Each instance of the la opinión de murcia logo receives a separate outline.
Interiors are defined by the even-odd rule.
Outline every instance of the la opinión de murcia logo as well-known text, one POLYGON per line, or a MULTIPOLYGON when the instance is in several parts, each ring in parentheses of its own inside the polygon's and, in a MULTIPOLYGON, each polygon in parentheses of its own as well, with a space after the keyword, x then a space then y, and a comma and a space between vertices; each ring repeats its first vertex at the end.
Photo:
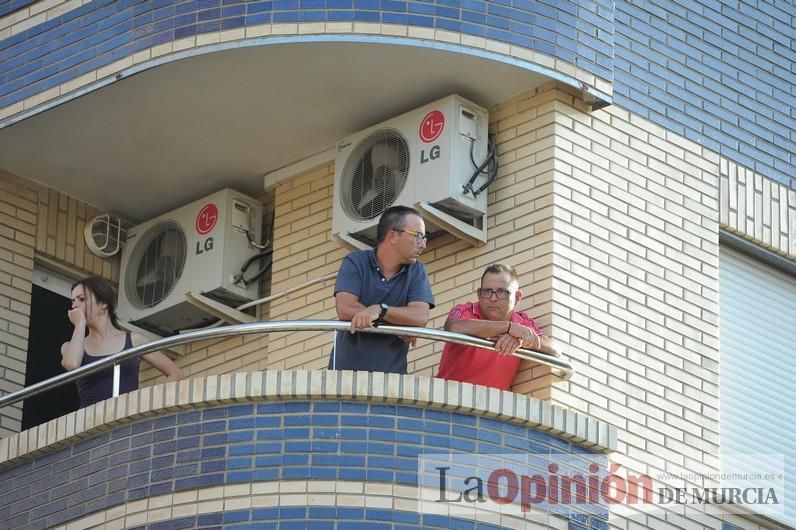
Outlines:
POLYGON ((706 487, 683 487, 654 481, 650 475, 629 473, 618 463, 608 464, 603 456, 590 462, 581 458, 579 463, 572 465, 574 458, 569 455, 561 455, 557 458, 522 455, 529 463, 521 465, 514 462, 505 463, 507 455, 445 455, 449 462, 438 464, 423 457, 419 471, 423 470, 421 484, 424 490, 420 499, 428 509, 435 505, 458 506, 475 508, 516 504, 520 513, 557 511, 563 505, 576 509, 591 506, 605 509, 611 506, 624 505, 640 508, 664 508, 674 505, 719 505, 724 511, 733 506, 775 506, 777 511, 783 509, 783 474, 743 473, 744 480, 706 487), (485 460, 499 464, 492 467, 483 466, 485 460))

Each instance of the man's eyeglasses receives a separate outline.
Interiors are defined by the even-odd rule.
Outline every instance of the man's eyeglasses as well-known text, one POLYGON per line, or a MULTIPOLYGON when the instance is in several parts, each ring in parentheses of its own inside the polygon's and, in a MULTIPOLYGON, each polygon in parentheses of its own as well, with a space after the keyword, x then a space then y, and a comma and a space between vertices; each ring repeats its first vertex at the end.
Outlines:
POLYGON ((480 298, 488 299, 494 296, 498 299, 504 299, 508 298, 512 291, 506 289, 498 288, 500 289, 482 288, 477 289, 477 293, 480 298))
POLYGON ((427 242, 428 238, 426 234, 410 230, 400 229, 394 229, 394 231, 399 232, 407 233, 411 236, 419 243, 423 242, 423 243, 427 242))

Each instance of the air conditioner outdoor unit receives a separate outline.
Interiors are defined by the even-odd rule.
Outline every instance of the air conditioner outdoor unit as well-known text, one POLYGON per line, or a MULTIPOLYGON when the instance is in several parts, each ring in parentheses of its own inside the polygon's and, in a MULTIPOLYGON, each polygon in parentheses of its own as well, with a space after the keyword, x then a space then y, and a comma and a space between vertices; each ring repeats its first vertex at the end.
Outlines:
POLYGON ((452 95, 351 135, 337 143, 336 150, 332 232, 334 237, 352 247, 364 248, 375 246, 377 223, 382 212, 393 205, 406 205, 420 209, 430 233, 448 231, 478 246, 486 242, 486 193, 473 194, 487 179, 486 172, 477 170, 488 154, 488 112, 483 108, 457 95, 452 95))
POLYGON ((258 295, 258 281, 246 286, 234 280, 248 259, 258 254, 258 249, 250 242, 259 243, 261 238, 262 206, 258 201, 230 189, 225 189, 129 229, 127 233, 127 245, 122 249, 119 293, 118 316, 122 320, 162 335, 174 334, 179 330, 203 325, 212 322, 216 318, 186 300, 185 293, 201 294, 230 306, 234 306, 253 299, 258 295))

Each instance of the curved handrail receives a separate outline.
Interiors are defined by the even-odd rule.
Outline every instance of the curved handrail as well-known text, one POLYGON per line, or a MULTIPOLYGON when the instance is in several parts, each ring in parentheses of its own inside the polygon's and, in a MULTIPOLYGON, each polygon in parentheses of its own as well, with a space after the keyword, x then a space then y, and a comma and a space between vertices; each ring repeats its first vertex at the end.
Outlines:
MULTIPOLYGON (((7 406, 50 389, 67 383, 89 374, 101 371, 127 359, 179 345, 201 340, 268 332, 315 331, 349 331, 350 322, 327 320, 308 320, 306 321, 290 321, 258 322, 201 329, 187 333, 158 339, 108 356, 100 360, 0 397, 0 408, 7 406)), ((457 333, 421 327, 383 325, 375 328, 369 328, 360 332, 394 335, 401 335, 443 341, 495 350, 495 343, 488 340, 457 333)), ((574 372, 572 365, 565 360, 532 350, 520 349, 513 355, 544 364, 561 371, 560 378, 567 380, 574 372)))

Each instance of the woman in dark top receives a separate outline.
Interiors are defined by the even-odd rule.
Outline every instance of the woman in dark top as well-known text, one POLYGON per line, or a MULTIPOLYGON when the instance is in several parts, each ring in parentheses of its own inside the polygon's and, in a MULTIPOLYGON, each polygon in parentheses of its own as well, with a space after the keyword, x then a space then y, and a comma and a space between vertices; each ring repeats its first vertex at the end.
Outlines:
MULTIPOLYGON (((75 327, 70 341, 61 346, 62 366, 67 370, 71 371, 81 366, 95 362, 107 356, 146 342, 146 338, 137 333, 121 331, 115 311, 115 294, 111 285, 107 280, 99 277, 89 277, 74 283, 72 290, 72 307, 68 312, 68 318, 75 327)), ((82 408, 112 396, 113 368, 79 378, 77 383, 82 408)), ((141 356, 145 361, 163 373, 168 381, 176 381, 182 377, 182 372, 170 358, 160 351, 141 356)), ((120 366, 120 394, 138 389, 139 362, 138 358, 123 361, 120 366)))

